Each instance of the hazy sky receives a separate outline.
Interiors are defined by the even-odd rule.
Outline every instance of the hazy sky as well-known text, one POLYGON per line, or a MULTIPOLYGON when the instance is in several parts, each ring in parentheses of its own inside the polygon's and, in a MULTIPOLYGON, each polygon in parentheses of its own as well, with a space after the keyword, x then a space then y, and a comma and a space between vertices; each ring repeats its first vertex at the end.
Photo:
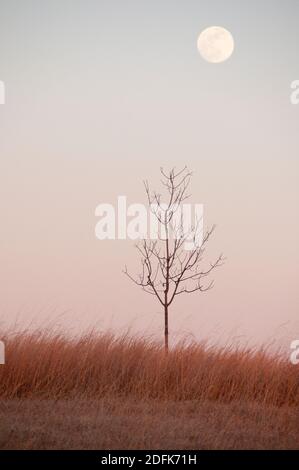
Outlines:
POLYGON ((299 338, 298 293, 299 255, 298 190, 299 105, 290 105, 290 83, 299 77, 299 2, 295 0, 236 0, 66 1, 0 0, 0 79, 6 84, 6 104, 0 107, 0 185, 1 189, 0 304, 2 321, 55 318, 64 311, 62 323, 76 328, 97 322, 100 327, 131 328, 135 331, 158 332, 163 319, 159 304, 128 281, 121 272, 124 264, 136 269, 138 260, 132 241, 99 241, 94 236, 96 206, 103 201, 115 204, 119 195, 126 195, 129 202, 145 202, 142 180, 146 178, 158 185, 159 167, 187 166, 195 172, 192 183, 192 202, 204 203, 206 224, 217 223, 217 229, 210 246, 210 257, 223 251, 228 260, 215 276, 216 286, 211 292, 180 298, 170 317, 171 332, 215 339, 240 335, 254 342, 272 338, 282 341, 299 338), (236 51, 226 63, 210 65, 199 56, 196 46, 198 34, 209 25, 221 25, 232 32, 236 51))

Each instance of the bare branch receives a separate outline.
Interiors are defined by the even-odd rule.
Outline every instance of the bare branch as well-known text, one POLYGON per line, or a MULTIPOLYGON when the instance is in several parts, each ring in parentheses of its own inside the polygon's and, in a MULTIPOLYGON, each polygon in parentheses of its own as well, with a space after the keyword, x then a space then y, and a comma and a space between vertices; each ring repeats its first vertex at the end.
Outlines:
POLYGON ((204 281, 211 273, 215 269, 223 264, 224 259, 221 255, 205 269, 201 266, 208 242, 215 229, 215 225, 207 230, 203 237, 201 245, 197 246, 195 238, 199 225, 199 220, 190 228, 189 233, 184 233, 185 229, 182 212, 179 222, 173 217, 182 206, 183 202, 190 197, 189 186, 192 174, 186 167, 177 172, 174 168, 168 172, 161 168, 161 183, 167 197, 155 191, 151 191, 148 182, 144 180, 144 185, 148 203, 151 212, 160 226, 164 228, 162 235, 158 229, 157 240, 143 240, 136 247, 141 257, 141 272, 138 277, 133 277, 125 267, 124 272, 130 280, 142 288, 145 292, 155 296, 164 308, 165 324, 165 348, 168 349, 168 308, 172 303, 177 295, 193 293, 197 291, 206 292, 214 287, 214 280, 205 285, 204 281), (189 251, 184 250, 184 244, 192 240, 195 247, 189 251), (164 205, 161 200, 166 200, 164 205), (170 234, 174 235, 173 240, 170 234))

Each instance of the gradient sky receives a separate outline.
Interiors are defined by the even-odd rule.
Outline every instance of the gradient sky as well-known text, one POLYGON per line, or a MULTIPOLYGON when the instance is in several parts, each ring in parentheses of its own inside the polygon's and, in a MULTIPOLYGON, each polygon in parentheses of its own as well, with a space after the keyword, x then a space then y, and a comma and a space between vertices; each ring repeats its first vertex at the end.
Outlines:
POLYGON ((142 180, 147 178, 156 186, 160 165, 166 168, 187 166, 195 172, 192 182, 192 202, 204 203, 206 224, 217 223, 217 229, 210 246, 210 258, 222 251, 227 258, 226 264, 215 275, 216 287, 208 293, 179 298, 170 316, 170 328, 173 335, 187 334, 216 341, 230 337, 257 342, 272 339, 285 342, 299 337, 298 292, 299 250, 298 195, 299 105, 290 105, 290 83, 299 77, 299 4, 297 0, 243 0, 135 1, 0 0, 0 79, 6 84, 6 104, 0 107, 0 183, 1 187, 0 280, 2 322, 56 320, 75 330, 96 323, 102 328, 131 329, 143 333, 159 333, 163 320, 159 304, 128 281, 122 273, 124 264, 136 269, 138 258, 131 241, 98 241, 94 235, 96 206, 102 202, 116 203, 118 195, 126 195, 129 202, 145 202, 142 180), (224 64, 209 64, 201 59, 196 48, 197 34, 210 25, 221 25, 232 32, 235 42, 234 55, 224 64))

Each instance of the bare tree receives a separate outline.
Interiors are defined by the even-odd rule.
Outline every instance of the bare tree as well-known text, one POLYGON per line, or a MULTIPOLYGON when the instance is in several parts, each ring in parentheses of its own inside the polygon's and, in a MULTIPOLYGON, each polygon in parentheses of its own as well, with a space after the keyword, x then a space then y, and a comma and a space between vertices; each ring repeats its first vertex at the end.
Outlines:
POLYGON ((203 233, 199 245, 196 237, 198 233, 199 220, 186 231, 184 224, 184 213, 181 209, 184 201, 190 197, 188 190, 192 174, 186 167, 177 172, 173 169, 167 173, 161 168, 161 183, 165 189, 167 202, 163 204, 161 193, 151 192, 148 183, 144 182, 149 206, 152 214, 161 228, 161 233, 158 234, 157 239, 143 239, 136 247, 141 257, 141 272, 136 278, 131 275, 125 266, 124 273, 136 284, 142 288, 145 292, 155 296, 163 307, 164 311, 164 327, 165 351, 168 352, 168 336, 169 308, 177 295, 192 293, 198 291, 205 292, 213 287, 213 280, 204 285, 204 280, 214 269, 222 264, 223 259, 222 254, 204 270, 201 265, 207 243, 214 230, 215 226, 203 233), (185 250, 186 243, 190 243, 192 239, 191 249, 185 250))

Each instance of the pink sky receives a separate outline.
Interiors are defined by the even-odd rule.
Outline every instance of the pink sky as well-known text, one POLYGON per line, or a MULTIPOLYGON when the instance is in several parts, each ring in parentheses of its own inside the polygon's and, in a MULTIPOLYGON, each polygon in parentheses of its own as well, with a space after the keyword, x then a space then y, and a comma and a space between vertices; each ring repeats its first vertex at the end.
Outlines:
POLYGON ((68 328, 79 330, 96 322, 100 328, 131 329, 139 333, 160 334, 163 318, 159 304, 128 281, 122 273, 123 266, 137 267, 138 257, 131 241, 99 241, 94 236, 96 206, 103 202, 116 204, 118 195, 126 195, 129 203, 146 202, 142 182, 146 178, 158 187, 159 167, 187 166, 194 171, 191 202, 205 204, 205 223, 218 225, 210 246, 210 257, 222 251, 227 258, 226 264, 215 275, 215 289, 207 293, 180 298, 170 315, 171 334, 216 340, 239 336, 253 343, 273 339, 284 344, 299 336, 298 301, 298 144, 299 106, 290 105, 290 85, 298 71, 297 31, 291 9, 287 21, 275 9, 272 20, 285 29, 279 44, 272 22, 256 22, 253 1, 246 14, 237 7, 233 16, 220 8, 214 19, 208 2, 194 2, 188 11, 163 10, 159 16, 153 6, 144 11, 136 5, 136 21, 130 25, 130 12, 123 12, 129 22, 122 22, 106 2, 102 10, 97 6, 82 11, 78 6, 72 10, 71 21, 66 7, 58 17, 53 6, 47 11, 12 10, 7 5, 3 13, 0 78, 6 85, 6 104, 0 108, 1 245, 0 250, 1 319, 4 323, 54 320, 65 312, 58 321, 68 328), (215 20, 232 31, 237 48, 228 63, 216 65, 205 64, 195 48, 198 32, 215 20), (255 30, 254 40, 247 42, 250 31, 255 30), (262 41, 265 28, 270 41, 262 41))

